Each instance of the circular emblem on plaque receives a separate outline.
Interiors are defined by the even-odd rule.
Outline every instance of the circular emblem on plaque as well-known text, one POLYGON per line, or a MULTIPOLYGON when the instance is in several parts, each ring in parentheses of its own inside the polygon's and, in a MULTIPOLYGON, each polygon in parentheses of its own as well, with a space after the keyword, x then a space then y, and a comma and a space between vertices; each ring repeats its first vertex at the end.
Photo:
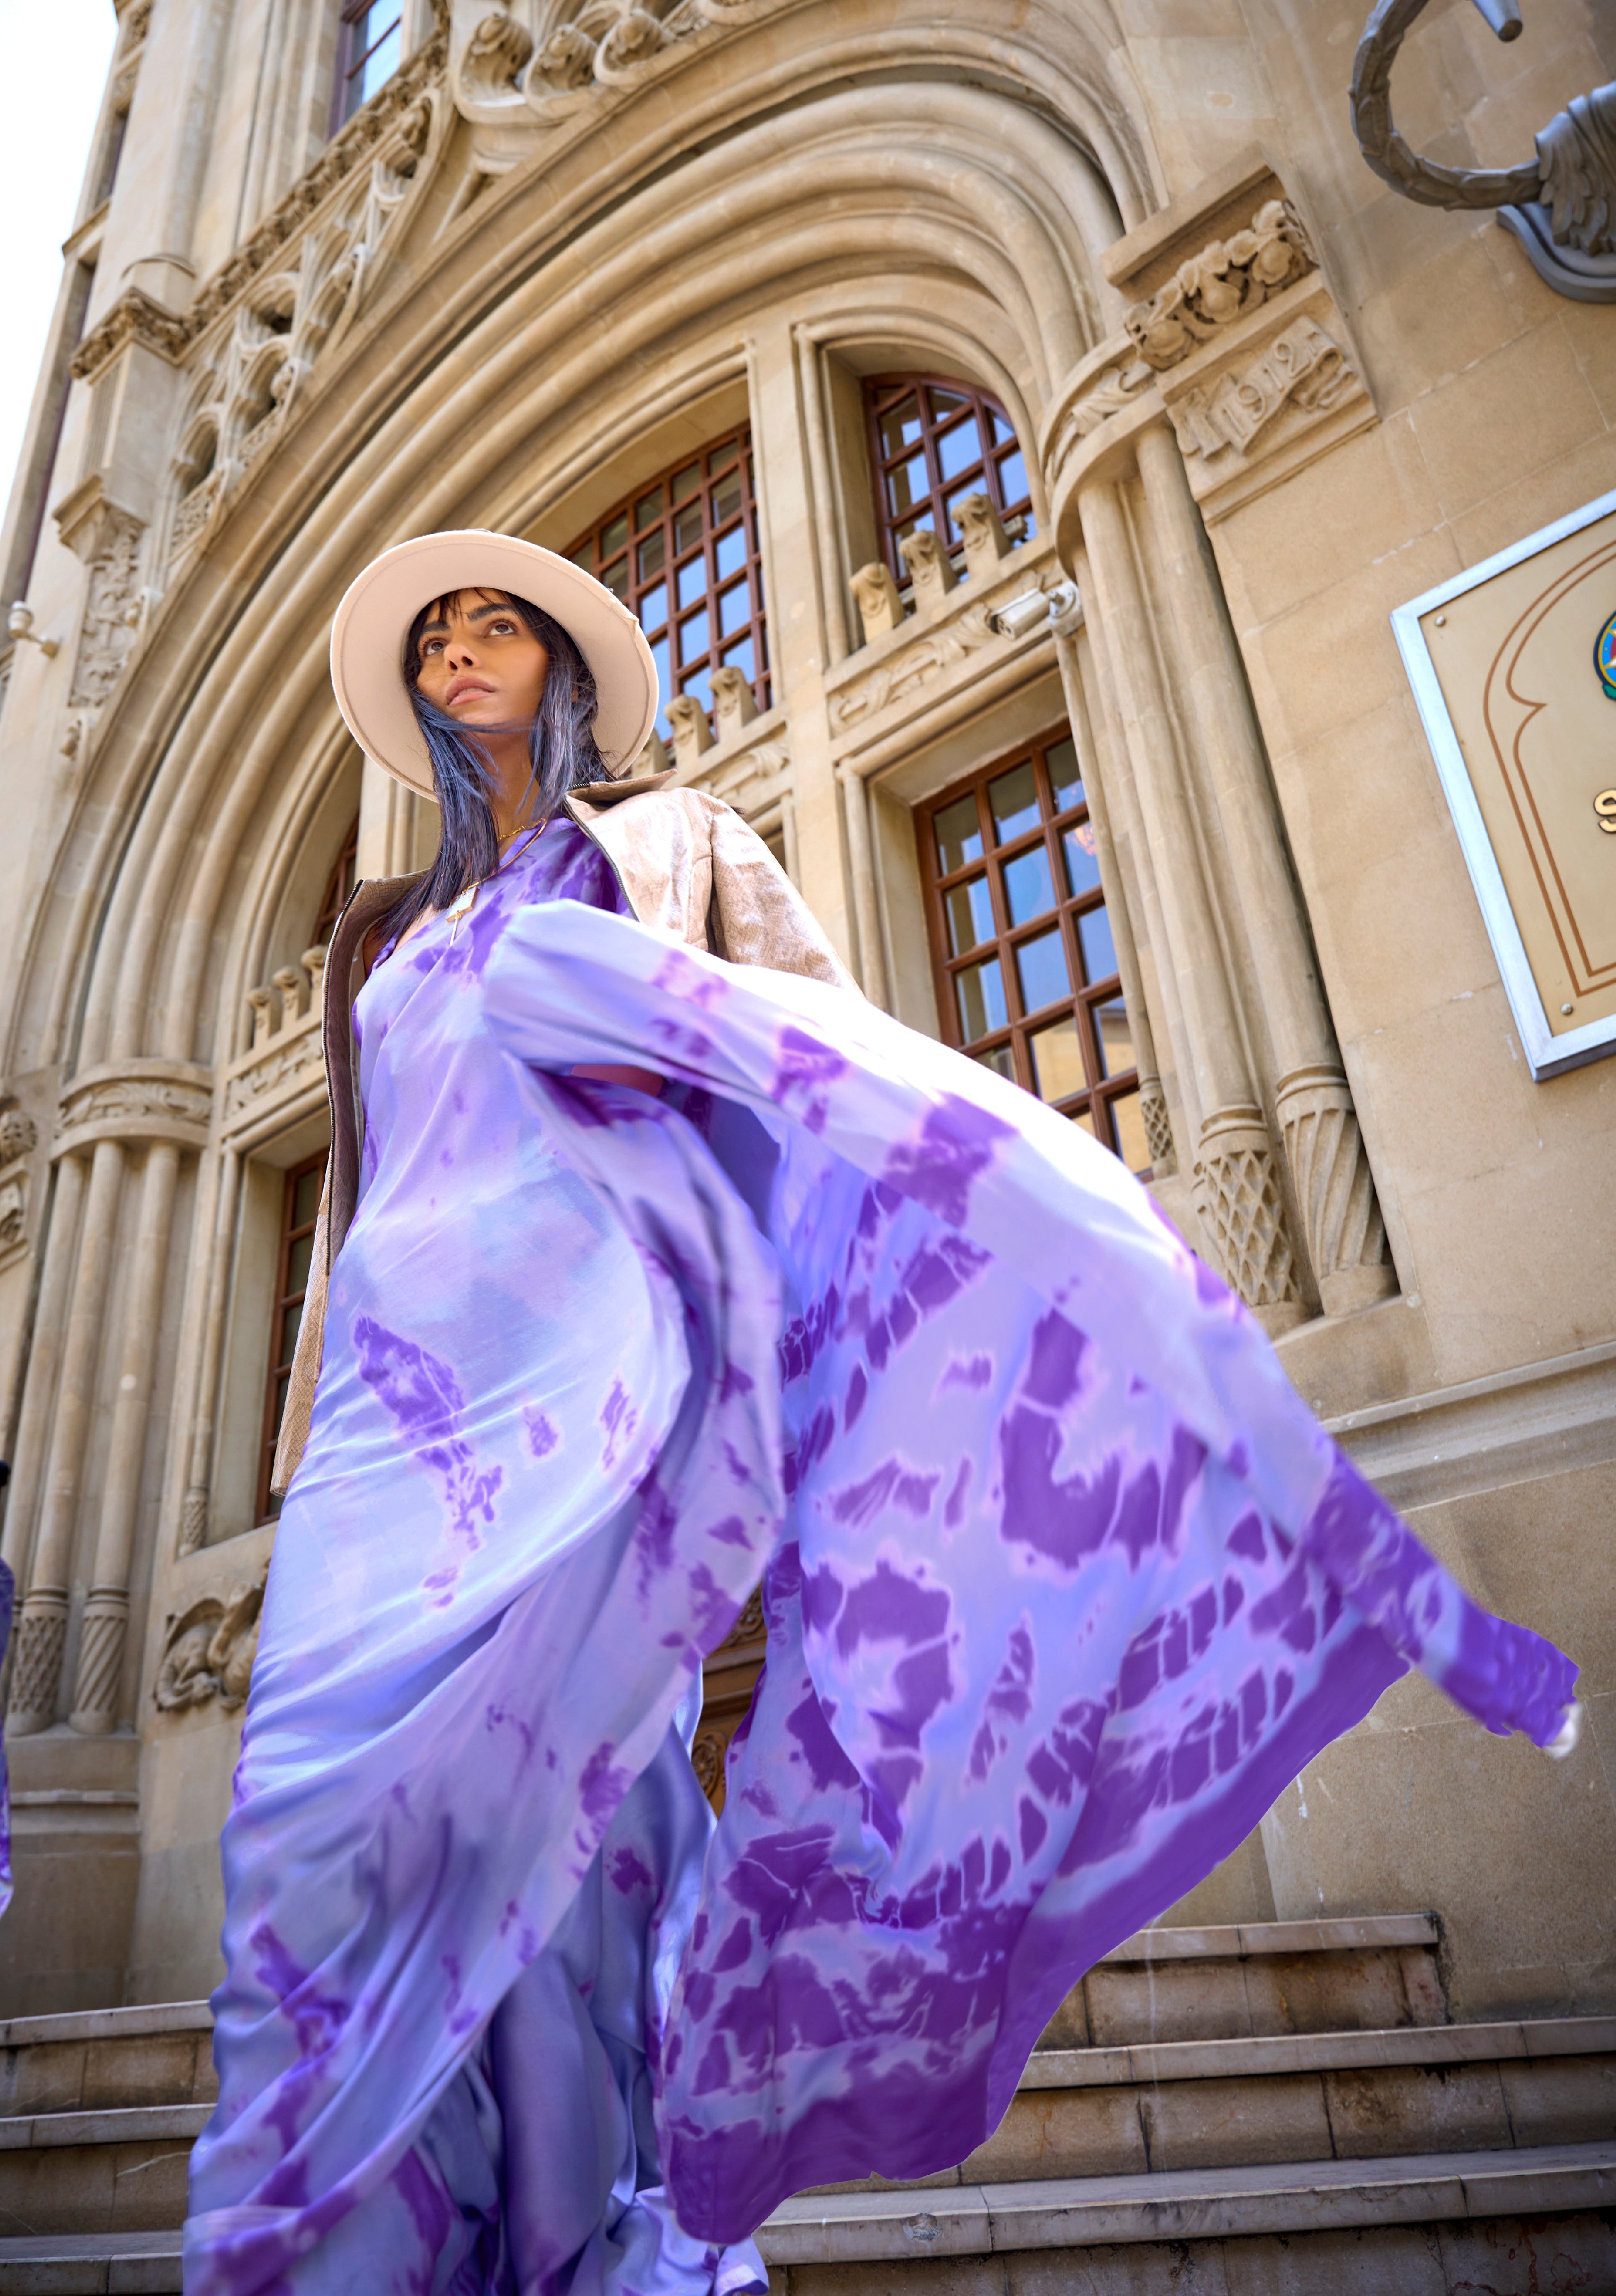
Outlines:
POLYGON ((1616 614, 1612 614, 1599 631, 1594 645, 1594 662, 1606 697, 1616 701, 1616 614))

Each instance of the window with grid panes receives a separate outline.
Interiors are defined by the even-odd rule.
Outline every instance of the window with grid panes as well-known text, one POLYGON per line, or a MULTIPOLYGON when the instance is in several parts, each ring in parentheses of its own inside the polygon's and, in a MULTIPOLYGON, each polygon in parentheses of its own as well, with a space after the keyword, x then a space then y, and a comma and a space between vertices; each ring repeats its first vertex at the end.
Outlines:
POLYGON ((956 554, 964 541, 951 510, 961 497, 975 492, 987 492, 1004 521, 1021 517, 1026 535, 1035 530, 1026 467, 1013 427, 997 401, 967 383, 953 379, 907 374, 866 379, 864 390, 882 554, 900 587, 911 579, 899 546, 904 538, 922 527, 939 533, 956 554))
POLYGON ((289 1170, 285 1175, 258 1485, 256 1521, 262 1523, 278 1517, 282 1502, 269 1491, 271 1475, 312 1259, 314 1234, 325 1161, 324 1151, 289 1170))
POLYGON ((398 0, 343 0, 339 28, 336 77, 331 130, 334 134, 397 70, 402 59, 402 10, 398 0))
POLYGON ((751 685, 759 711, 769 707, 769 682, 750 429, 746 425, 637 488, 565 554, 597 578, 637 615, 656 659, 661 701, 656 729, 668 737, 667 704, 676 694, 691 694, 711 713, 710 672, 720 665, 736 667, 751 685))
POLYGON ((356 816, 333 865, 322 898, 321 908, 313 931, 313 942, 322 947, 328 941, 357 882, 357 857, 358 835, 358 821, 356 816))
POLYGON ((947 1041, 1062 1111, 1140 1173, 1150 1167, 1134 1052, 1075 743, 1064 728, 977 773, 921 810, 918 829, 942 1026, 947 1041))

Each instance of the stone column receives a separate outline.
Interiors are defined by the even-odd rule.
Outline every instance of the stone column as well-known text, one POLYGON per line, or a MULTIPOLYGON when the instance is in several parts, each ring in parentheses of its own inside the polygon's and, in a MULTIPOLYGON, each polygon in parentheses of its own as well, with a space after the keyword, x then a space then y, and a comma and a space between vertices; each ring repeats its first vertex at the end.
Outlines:
POLYGON ((1136 447, 1149 521, 1152 562, 1160 570, 1176 660, 1184 668, 1188 739, 1198 754, 1205 805, 1221 824, 1239 890, 1239 914, 1272 1044, 1277 1107, 1309 1258, 1326 1312, 1341 1312, 1386 1296, 1397 1289, 1380 1212, 1296 887, 1282 841, 1267 765, 1178 445, 1160 424, 1144 430, 1136 447))
POLYGON ((103 1137, 94 1146, 63 1349, 61 1382, 50 1447, 39 1530, 20 1625, 7 1730, 15 1736, 49 1728, 56 1718, 69 1614, 73 1534, 91 1415, 126 1156, 122 1141, 103 1137))
POLYGON ((147 1149, 103 1495, 79 1649, 70 1725, 86 1734, 107 1734, 115 1728, 129 1611, 129 1582, 155 1353, 180 1156, 175 1144, 159 1141, 147 1149))
POLYGON ((1141 1109, 1151 1149, 1153 1172, 1166 1175, 1177 1168, 1133 928, 1136 893, 1127 881, 1111 817, 1111 793, 1099 755, 1099 743, 1088 708, 1080 664, 1081 633, 1070 637, 1057 635, 1056 648, 1070 716, 1082 761, 1090 821, 1095 832, 1096 859, 1118 956, 1119 972, 1130 1025, 1140 1085, 1141 1109))
POLYGON ((20 1587, 27 1584, 29 1545, 51 1426, 51 1412, 67 1320, 86 1168, 81 1158, 68 1154, 58 1160, 30 1350, 29 1356, 4 1520, 4 1559, 20 1587))
POLYGON ((1122 500, 1116 484, 1098 479, 1083 486, 1078 504, 1098 613, 1095 641, 1103 644, 1162 908, 1164 954, 1177 978, 1200 1128, 1194 1171, 1200 1218, 1226 1279, 1273 1333, 1291 1327, 1303 1316, 1268 1131, 1253 1084, 1185 787, 1168 698, 1122 500))
POLYGON ((856 928, 858 940, 858 970, 861 987, 870 1001, 886 1011, 890 1007, 874 869, 869 814, 869 795, 865 782, 856 771, 844 765, 836 769, 842 791, 856 928))
MULTIPOLYGON (((213 1466, 213 1443, 234 1248, 235 1214, 242 1159, 238 1151, 230 1148, 221 1154, 202 1335, 187 1472, 176 1551, 183 1557, 206 1544, 213 1466)), ((314 1001, 320 1004, 320 985, 316 977, 314 1001)))

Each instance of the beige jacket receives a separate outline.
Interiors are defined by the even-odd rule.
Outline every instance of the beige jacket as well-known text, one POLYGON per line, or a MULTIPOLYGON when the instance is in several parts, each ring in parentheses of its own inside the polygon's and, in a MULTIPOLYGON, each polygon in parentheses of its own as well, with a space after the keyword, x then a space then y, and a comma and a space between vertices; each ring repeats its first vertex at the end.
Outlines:
MULTIPOLYGON (((609 859, 636 918, 734 963, 751 964, 853 986, 820 926, 759 837, 730 807, 701 791, 669 786, 671 775, 578 787, 563 800, 570 816, 609 859)), ((352 1004, 365 979, 362 948, 367 931, 419 878, 405 876, 360 882, 340 915, 328 949, 324 979, 323 1041, 331 1111, 331 1146, 315 1235, 309 1276, 272 1476, 272 1489, 284 1492, 303 1453, 321 1361, 329 1276, 357 1208, 364 1121, 353 1053, 352 1004)))

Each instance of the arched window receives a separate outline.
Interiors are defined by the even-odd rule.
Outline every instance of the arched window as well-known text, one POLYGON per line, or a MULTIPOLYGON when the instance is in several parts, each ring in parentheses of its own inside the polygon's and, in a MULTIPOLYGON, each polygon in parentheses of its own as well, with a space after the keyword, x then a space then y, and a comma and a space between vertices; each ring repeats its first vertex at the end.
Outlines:
POLYGON ((759 709, 768 707, 769 687, 766 619, 759 547, 750 428, 743 425, 696 455, 685 458, 638 487, 565 553, 598 578, 637 615, 658 665, 662 706, 657 730, 667 735, 666 704, 676 694, 688 693, 711 712, 710 672, 720 665, 737 668, 751 685, 759 709))
POLYGON ((1150 1168, 1135 1055, 1076 747, 1063 726, 971 775, 919 810, 918 829, 942 1029, 947 1042, 1057 1107, 1140 1173, 1150 1168))
POLYGON ((331 133, 335 134, 398 69, 402 58, 402 11, 399 0, 341 0, 331 133))
POLYGON ((958 551, 963 540, 950 506, 969 493, 986 492, 1005 523, 1019 517, 1024 522, 1019 533, 1031 533, 1034 525, 1025 462, 1010 419, 997 400, 967 382, 952 378, 909 373, 870 377, 863 383, 882 554, 900 587, 911 578, 899 548, 903 538, 923 527, 942 535, 951 551, 958 551))

